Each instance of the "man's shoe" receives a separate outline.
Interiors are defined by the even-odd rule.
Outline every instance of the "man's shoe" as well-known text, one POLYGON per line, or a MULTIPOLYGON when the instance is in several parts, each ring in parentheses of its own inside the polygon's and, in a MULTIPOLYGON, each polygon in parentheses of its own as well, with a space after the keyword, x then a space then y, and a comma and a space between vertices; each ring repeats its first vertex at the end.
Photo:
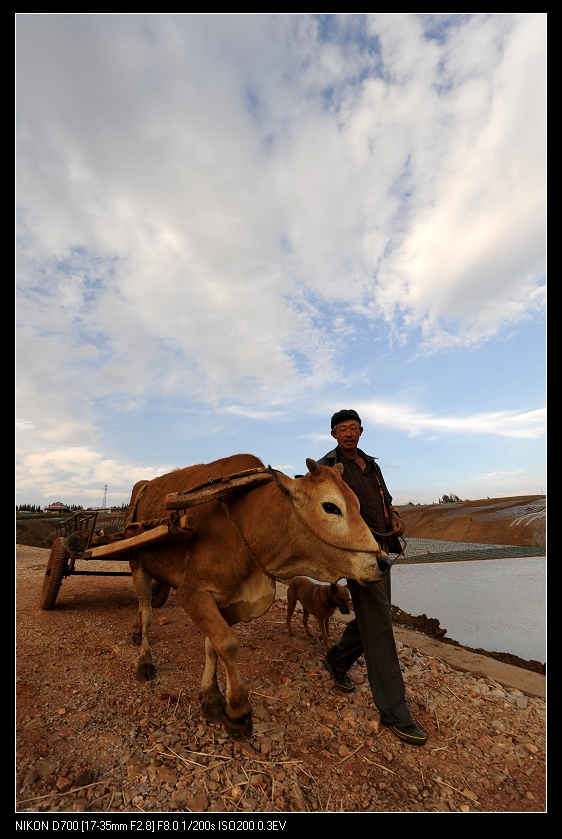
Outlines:
POLYGON ((332 677, 336 688, 341 692, 348 693, 355 691, 355 685, 348 676, 347 673, 340 673, 334 670, 329 660, 329 655, 326 656, 323 661, 324 665, 332 677))
POLYGON ((410 724, 404 725, 386 725, 398 738, 410 744, 423 746, 427 740, 427 734, 414 723, 410 724))

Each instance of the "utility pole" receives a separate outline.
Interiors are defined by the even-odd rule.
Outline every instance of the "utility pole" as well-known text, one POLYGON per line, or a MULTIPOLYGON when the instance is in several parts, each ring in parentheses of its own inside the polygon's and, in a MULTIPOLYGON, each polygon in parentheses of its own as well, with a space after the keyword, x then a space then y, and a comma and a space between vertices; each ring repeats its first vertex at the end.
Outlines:
POLYGON ((104 485, 104 492, 102 506, 103 509, 106 509, 107 485, 104 485))

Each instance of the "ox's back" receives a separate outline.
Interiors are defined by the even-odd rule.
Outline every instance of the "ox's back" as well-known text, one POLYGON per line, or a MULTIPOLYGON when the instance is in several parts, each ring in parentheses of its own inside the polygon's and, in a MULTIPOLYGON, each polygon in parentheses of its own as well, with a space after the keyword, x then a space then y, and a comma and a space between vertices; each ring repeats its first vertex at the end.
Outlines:
POLYGON ((205 483, 210 479, 215 479, 249 469, 265 466, 258 458, 250 454, 239 454, 217 460, 207 464, 199 464, 175 470, 171 472, 147 482, 141 482, 134 487, 129 510, 135 505, 134 519, 138 521, 163 517, 169 514, 165 507, 166 494, 185 491, 205 483), (137 497, 139 501, 134 505, 137 497))

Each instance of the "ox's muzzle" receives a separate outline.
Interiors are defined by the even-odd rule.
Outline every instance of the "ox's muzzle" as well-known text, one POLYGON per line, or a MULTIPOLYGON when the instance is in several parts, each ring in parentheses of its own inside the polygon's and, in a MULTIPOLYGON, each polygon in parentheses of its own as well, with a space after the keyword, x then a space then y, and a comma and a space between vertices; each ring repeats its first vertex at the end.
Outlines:
POLYGON ((365 586, 375 584, 385 578, 388 574, 392 565, 387 554, 383 555, 377 556, 376 563, 377 567, 380 574, 381 575, 378 580, 368 579, 357 579, 357 582, 365 586))
POLYGON ((383 577, 387 575, 390 570, 391 564, 388 556, 382 556, 381 554, 381 558, 377 558, 377 565, 383 577))

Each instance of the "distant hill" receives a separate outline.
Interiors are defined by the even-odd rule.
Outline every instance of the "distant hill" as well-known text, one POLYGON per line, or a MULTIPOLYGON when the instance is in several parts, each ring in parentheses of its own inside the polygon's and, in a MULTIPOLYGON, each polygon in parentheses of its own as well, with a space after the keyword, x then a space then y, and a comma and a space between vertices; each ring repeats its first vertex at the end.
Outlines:
POLYGON ((405 537, 447 540, 451 541, 520 546, 545 545, 546 495, 527 495, 511 497, 418 506, 405 505, 398 508, 406 526, 405 537))

